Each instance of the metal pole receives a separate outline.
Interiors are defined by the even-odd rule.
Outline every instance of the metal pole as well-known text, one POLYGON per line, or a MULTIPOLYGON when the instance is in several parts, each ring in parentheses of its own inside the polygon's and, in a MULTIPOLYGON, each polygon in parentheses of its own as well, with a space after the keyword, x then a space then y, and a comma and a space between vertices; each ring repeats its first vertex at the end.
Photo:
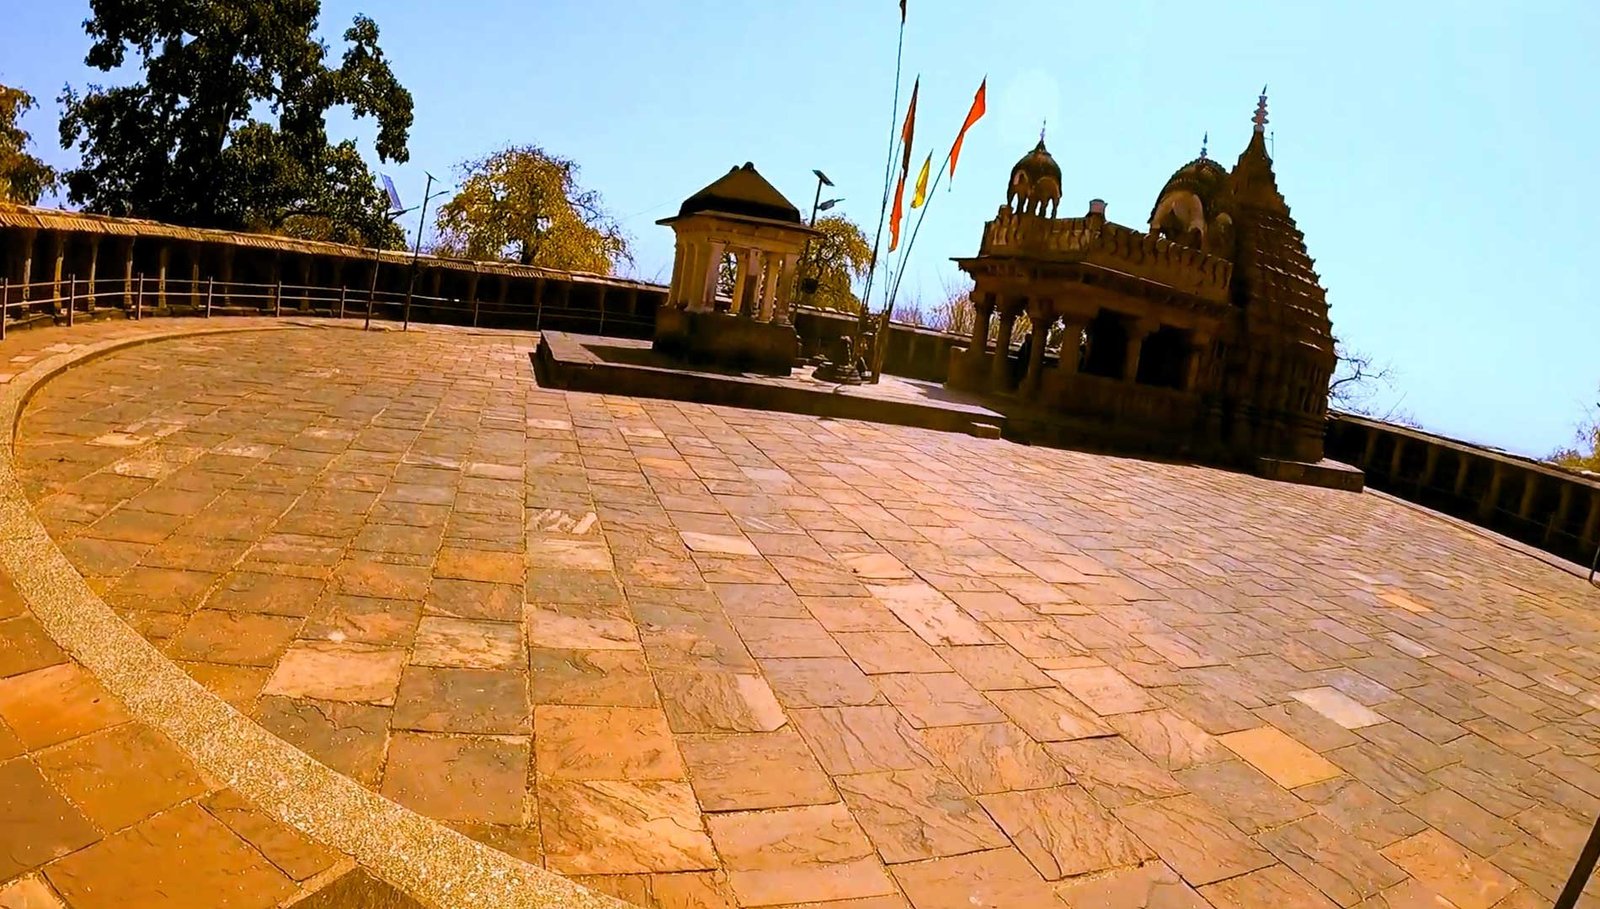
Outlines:
POLYGON ((214 288, 214 277, 208 277, 207 282, 205 302, 205 318, 209 319, 212 315, 214 288))
POLYGON ((1597 861, 1600 857, 1600 819, 1598 819, 1578 857, 1568 881, 1553 905, 1552 909, 1573 909, 1592 874, 1597 861))
POLYGON ((418 231, 414 244, 413 256, 407 290, 403 306, 403 330, 409 331, 409 315, 417 274, 421 238, 425 225, 426 212, 431 193, 431 185, 434 179, 430 174, 426 174, 424 199, 420 206, 419 223, 418 231))
POLYGON ((69 277, 69 295, 68 299, 67 324, 70 328, 74 323, 74 316, 76 300, 76 275, 69 277))

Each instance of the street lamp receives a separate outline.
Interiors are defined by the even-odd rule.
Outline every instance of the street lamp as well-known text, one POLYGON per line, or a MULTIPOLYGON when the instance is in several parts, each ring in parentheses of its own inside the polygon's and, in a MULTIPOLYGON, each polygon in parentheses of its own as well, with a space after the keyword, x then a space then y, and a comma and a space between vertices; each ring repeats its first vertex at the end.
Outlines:
POLYGON ((403 330, 409 330, 409 313, 413 297, 417 273, 421 239, 425 224, 427 207, 430 200, 449 193, 449 188, 442 189, 436 193, 431 192, 431 186, 435 179, 431 174, 425 171, 426 180, 423 200, 420 204, 419 226, 414 246, 410 277, 403 307, 403 330))
POLYGON ((819 210, 825 210, 834 203, 842 200, 831 200, 826 207, 820 204, 820 197, 823 186, 834 187, 833 183, 819 168, 812 171, 818 179, 818 183, 814 199, 814 203, 810 219, 810 226, 815 226, 816 217, 819 210))

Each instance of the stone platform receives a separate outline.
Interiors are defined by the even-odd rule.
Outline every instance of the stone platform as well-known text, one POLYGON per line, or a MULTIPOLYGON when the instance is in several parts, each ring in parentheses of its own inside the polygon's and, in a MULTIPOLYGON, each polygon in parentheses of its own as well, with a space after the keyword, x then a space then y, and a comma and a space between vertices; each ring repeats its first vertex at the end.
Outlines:
POLYGON ((1385 497, 1277 483, 1237 473, 1025 446, 927 429, 541 387, 528 372, 533 335, 466 331, 359 332, 244 319, 215 335, 213 323, 108 324, 20 333, 0 343, 0 425, 15 426, 0 475, 0 709, 0 906, 349 906, 356 890, 407 906, 909 909, 1207 907, 1536 909, 1551 902, 1600 808, 1600 596, 1569 570, 1385 497))
POLYGON ((542 384, 569 390, 668 399, 927 428, 997 438, 1005 418, 981 405, 975 397, 952 392, 935 383, 890 376, 878 384, 850 386, 813 379, 809 365, 784 376, 750 374, 689 365, 652 349, 649 342, 545 331, 532 357, 542 384))

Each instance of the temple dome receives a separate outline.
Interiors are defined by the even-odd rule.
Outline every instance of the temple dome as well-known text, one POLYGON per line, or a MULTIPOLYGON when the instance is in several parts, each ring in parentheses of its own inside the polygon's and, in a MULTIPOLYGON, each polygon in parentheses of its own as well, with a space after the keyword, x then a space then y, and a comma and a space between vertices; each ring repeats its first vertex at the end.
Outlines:
POLYGON ((1220 192, 1225 190, 1229 174, 1227 169, 1215 160, 1203 155, 1184 165, 1174 172, 1158 194, 1158 202, 1174 190, 1184 190, 1194 193, 1209 209, 1218 199, 1220 192))
POLYGON ((1232 195, 1230 173, 1224 166, 1207 157, 1203 149, 1200 156, 1177 169, 1162 187, 1150 215, 1150 234, 1226 257, 1232 258, 1232 195))
POLYGON ((1034 149, 1020 159, 1012 169, 1008 186, 1007 205, 1012 205, 1014 200, 1020 200, 1017 212, 1043 215, 1047 203, 1050 208, 1049 216, 1054 217, 1061 195, 1061 169, 1047 149, 1042 136, 1034 149))

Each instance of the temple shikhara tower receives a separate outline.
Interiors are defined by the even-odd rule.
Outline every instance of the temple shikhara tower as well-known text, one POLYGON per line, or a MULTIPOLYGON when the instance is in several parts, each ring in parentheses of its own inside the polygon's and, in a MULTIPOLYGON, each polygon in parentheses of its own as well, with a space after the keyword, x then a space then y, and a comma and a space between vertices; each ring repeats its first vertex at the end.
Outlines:
POLYGON ((1103 201, 1094 200, 1083 217, 1057 217, 1063 174, 1042 139, 1012 170, 1005 204, 984 228, 979 254, 956 261, 973 279, 977 316, 969 346, 951 353, 950 386, 1014 396, 1021 406, 1010 416, 1078 440, 1240 463, 1271 473, 1289 474, 1322 460, 1328 382, 1336 363, 1327 304, 1302 236, 1278 187, 1265 141, 1266 94, 1259 99, 1249 142, 1231 170, 1202 153, 1176 171, 1158 194, 1146 232, 1108 222, 1103 201))

